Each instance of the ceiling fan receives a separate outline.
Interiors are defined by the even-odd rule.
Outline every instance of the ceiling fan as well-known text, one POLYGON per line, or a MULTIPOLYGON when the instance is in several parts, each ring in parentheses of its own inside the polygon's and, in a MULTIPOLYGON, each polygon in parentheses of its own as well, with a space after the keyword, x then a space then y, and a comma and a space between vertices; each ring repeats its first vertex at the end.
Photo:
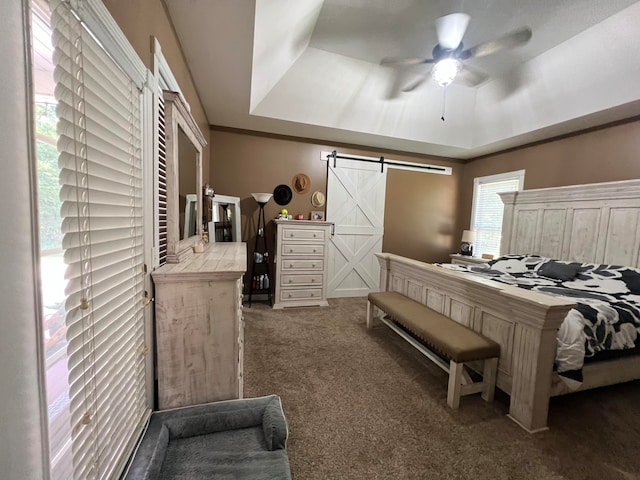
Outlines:
POLYGON ((432 51, 432 58, 408 58, 384 57, 379 64, 389 66, 410 66, 428 64, 434 64, 429 74, 425 73, 404 87, 402 91, 407 92, 412 91, 425 82, 430 74, 439 86, 446 87, 457 78, 466 86, 476 86, 489 79, 488 75, 464 64, 465 60, 487 56, 502 51, 515 48, 526 44, 532 36, 531 28, 523 27, 496 39, 465 49, 462 40, 471 16, 464 13, 453 13, 436 19, 436 25, 438 41, 432 51))

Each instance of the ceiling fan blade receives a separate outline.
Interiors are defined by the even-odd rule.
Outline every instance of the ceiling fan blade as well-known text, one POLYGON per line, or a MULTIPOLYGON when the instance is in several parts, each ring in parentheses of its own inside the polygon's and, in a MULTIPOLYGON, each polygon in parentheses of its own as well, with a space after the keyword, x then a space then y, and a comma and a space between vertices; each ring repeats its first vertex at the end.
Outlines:
POLYGON ((485 82, 489 77, 489 75, 483 72, 465 65, 458 73, 456 77, 456 80, 465 85, 470 87, 474 87, 479 85, 485 82))
POLYGON ((496 53, 500 51, 515 48, 524 45, 531 39, 532 35, 531 29, 527 27, 523 27, 497 39, 483 43, 463 51, 460 55, 460 58, 464 60, 470 58, 486 56, 496 53))
POLYGON ((443 49, 456 49, 461 42, 470 19, 470 16, 464 13, 454 13, 439 18, 436 20, 436 24, 438 43, 443 49))
POLYGON ((430 76, 429 74, 424 74, 405 86, 402 90, 404 92, 409 92, 414 90, 425 82, 430 76))
POLYGON ((387 66, 409 66, 416 65, 433 63, 435 61, 430 58, 412 58, 390 57, 385 57, 380 61, 380 65, 387 66))
POLYGON ((409 71, 410 70, 406 69, 395 68, 390 70, 386 87, 383 94, 383 98, 386 100, 392 100, 399 97, 402 92, 403 87, 409 78, 413 78, 414 77, 409 75, 409 71))

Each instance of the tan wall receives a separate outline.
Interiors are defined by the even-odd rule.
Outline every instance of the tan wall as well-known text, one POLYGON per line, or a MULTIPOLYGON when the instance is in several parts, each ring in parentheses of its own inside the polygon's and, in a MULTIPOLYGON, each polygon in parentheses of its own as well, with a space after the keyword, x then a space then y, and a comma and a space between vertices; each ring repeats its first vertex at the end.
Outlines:
POLYGON ((452 176, 448 176, 390 169, 387 175, 387 186, 385 210, 385 232, 383 242, 383 251, 392 253, 427 262, 444 262, 449 260, 449 254, 458 251, 459 238, 455 233, 459 228, 456 222, 459 192, 459 182, 463 165, 456 165, 452 176))
POLYGON ((640 178, 640 120, 554 141, 514 151, 487 157, 473 161, 465 165, 461 186, 460 208, 458 221, 462 228, 469 228, 471 213, 473 189, 473 181, 475 177, 525 169, 525 189, 532 189, 568 185, 624 180, 640 178))
MULTIPOLYGON (((445 261, 450 251, 457 251, 461 229, 469 227, 474 177, 522 169, 526 170, 524 187, 528 189, 565 185, 640 178, 640 122, 634 122, 514 151, 482 158, 463 165, 450 161, 395 153, 386 155, 395 159, 453 166, 454 174, 450 177, 391 170, 388 176, 383 250, 426 261, 445 261)), ((300 212, 306 215, 311 211, 310 196, 313 190, 326 190, 325 164, 318 160, 322 150, 333 150, 333 146, 307 142, 213 130, 209 130, 208 122, 162 0, 104 0, 105 4, 145 64, 152 68, 151 36, 157 37, 171 69, 192 108, 192 112, 208 143, 203 154, 212 161, 203 163, 203 179, 210 182, 217 192, 242 197, 243 236, 252 246, 258 207, 250 197, 252 191, 271 191, 280 183, 290 184, 294 173, 303 172, 310 176, 313 186, 305 196, 295 195, 288 208, 292 214, 300 212)), ((382 154, 378 149, 339 148, 341 152, 374 156, 382 154)), ((267 218, 273 218, 280 208, 271 200, 266 209, 267 218)))
MULTIPOLYGON (((250 256, 253 250, 258 212, 258 206, 249 194, 253 192, 272 192, 277 185, 284 184, 291 186, 293 176, 298 173, 305 173, 310 177, 311 187, 306 195, 294 195, 292 201, 286 207, 291 214, 303 213, 306 219, 313 208, 310 202, 312 194, 316 189, 326 193, 326 163, 319 160, 321 152, 334 150, 334 146, 269 136, 263 136, 211 129, 211 170, 210 183, 217 193, 241 197, 243 240, 248 242, 250 256)), ((453 167, 453 175, 449 176, 390 169, 387 179, 385 218, 385 232, 382 250, 426 261, 445 261, 455 245, 450 235, 459 228, 455 225, 459 194, 458 187, 462 167, 459 163, 437 159, 354 148, 339 148, 339 152, 377 157, 382 154, 392 159, 449 166, 453 167)), ((265 206, 266 220, 273 219, 281 208, 272 200, 265 206)), ((269 227, 268 232, 271 247, 273 239, 272 231, 269 227)))
MULTIPOLYGON (((156 37, 161 45, 162 51, 187 101, 191 107, 191 111, 208 144, 203 151, 203 158, 207 159, 210 155, 209 138, 209 123, 192 79, 178 40, 162 0, 103 0, 103 2, 145 65, 152 70, 153 64, 152 37, 156 37)), ((209 178, 209 166, 206 160, 203 164, 203 179, 209 178)))

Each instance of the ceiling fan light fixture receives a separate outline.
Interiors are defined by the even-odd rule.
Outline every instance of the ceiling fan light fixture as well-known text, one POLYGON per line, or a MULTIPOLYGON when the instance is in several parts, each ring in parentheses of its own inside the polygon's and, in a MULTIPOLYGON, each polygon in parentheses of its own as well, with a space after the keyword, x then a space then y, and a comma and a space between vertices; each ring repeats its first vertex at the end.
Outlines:
POLYGON ((454 58, 446 58, 437 62, 432 69, 431 73, 433 78, 439 86, 446 87, 453 81, 462 67, 462 63, 458 60, 454 58))

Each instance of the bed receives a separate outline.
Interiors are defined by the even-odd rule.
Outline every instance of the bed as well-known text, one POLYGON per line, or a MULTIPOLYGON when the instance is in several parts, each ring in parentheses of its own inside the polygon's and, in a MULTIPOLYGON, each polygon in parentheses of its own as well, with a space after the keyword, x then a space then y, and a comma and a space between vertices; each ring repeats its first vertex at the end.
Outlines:
MULTIPOLYGON (((582 379, 577 389, 562 379, 554 369, 557 343, 556 336, 565 318, 577 303, 571 299, 520 288, 514 284, 502 283, 464 271, 452 270, 387 253, 377 254, 381 268, 380 289, 400 292, 497 341, 501 347, 496 386, 510 395, 509 417, 529 432, 546 430, 549 400, 552 396, 629 381, 640 378, 640 356, 627 356, 585 364, 581 371, 582 379)), ((627 181, 512 192, 500 194, 505 204, 501 247, 503 255, 533 255, 583 264, 603 264, 640 268, 640 180, 627 181)))

